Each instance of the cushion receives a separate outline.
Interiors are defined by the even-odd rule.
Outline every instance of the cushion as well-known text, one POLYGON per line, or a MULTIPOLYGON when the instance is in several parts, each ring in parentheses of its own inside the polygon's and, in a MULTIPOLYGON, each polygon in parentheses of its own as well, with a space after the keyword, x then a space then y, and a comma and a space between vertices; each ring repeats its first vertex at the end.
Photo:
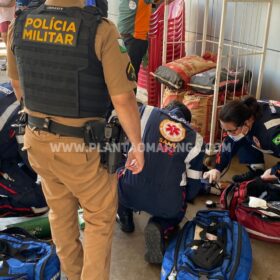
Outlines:
POLYGON ((159 82, 164 84, 168 87, 172 89, 179 89, 186 88, 188 83, 190 82, 191 77, 197 74, 208 70, 216 67, 216 63, 210 60, 207 60, 199 56, 192 55, 194 56, 187 56, 166 64, 166 65, 158 67, 155 73, 151 73, 159 82))

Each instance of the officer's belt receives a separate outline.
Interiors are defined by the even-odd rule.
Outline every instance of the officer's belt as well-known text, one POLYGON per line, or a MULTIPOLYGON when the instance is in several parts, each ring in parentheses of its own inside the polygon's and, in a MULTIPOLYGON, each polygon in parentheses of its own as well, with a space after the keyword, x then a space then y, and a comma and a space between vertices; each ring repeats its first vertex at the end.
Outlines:
POLYGON ((84 135, 85 127, 74 127, 60 124, 51 120, 50 118, 40 118, 28 115, 28 125, 30 126, 31 130, 32 128, 37 129, 51 133, 56 134, 58 134, 62 136, 74 137, 79 138, 84 138, 84 135))

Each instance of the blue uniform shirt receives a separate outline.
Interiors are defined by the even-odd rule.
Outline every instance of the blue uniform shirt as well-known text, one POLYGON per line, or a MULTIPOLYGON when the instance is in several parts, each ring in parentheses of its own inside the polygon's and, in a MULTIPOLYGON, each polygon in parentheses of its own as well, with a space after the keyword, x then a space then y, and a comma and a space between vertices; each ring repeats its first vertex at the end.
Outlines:
POLYGON ((143 171, 139 174, 133 175, 128 169, 123 176, 119 178, 119 198, 122 205, 137 211, 145 211, 155 216, 170 218, 175 216, 180 210, 183 204, 184 198, 182 194, 185 189, 188 200, 192 200, 198 194, 201 189, 201 180, 204 152, 203 138, 191 128, 185 120, 180 116, 178 112, 168 112, 164 110, 149 106, 143 106, 140 111, 141 115, 141 128, 142 140, 146 147, 145 154, 145 163, 143 171))
MULTIPOLYGON (((221 148, 221 152, 217 155, 216 168, 221 171, 226 168, 229 164, 231 159, 238 149, 242 147, 246 146, 246 152, 244 148, 242 152, 244 158, 247 158, 247 163, 260 163, 260 158, 259 154, 267 153, 272 155, 280 159, 280 104, 276 102, 270 102, 258 101, 262 108, 262 117, 256 120, 253 125, 251 130, 246 136, 246 137, 235 143, 230 137, 226 137, 221 148), (229 149, 230 145, 231 144, 233 148, 229 149), (228 145, 228 148, 225 146, 228 145), (255 160, 252 158, 255 157, 255 160)), ((272 174, 274 174, 278 177, 280 177, 280 164, 278 164, 272 168, 272 174)))

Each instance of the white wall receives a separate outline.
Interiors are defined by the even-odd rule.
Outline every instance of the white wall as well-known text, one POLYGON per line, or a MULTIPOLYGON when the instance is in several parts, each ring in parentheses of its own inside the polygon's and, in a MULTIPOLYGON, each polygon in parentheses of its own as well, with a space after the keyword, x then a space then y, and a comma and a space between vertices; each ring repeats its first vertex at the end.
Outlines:
POLYGON ((112 20, 116 25, 117 21, 118 11, 119 0, 108 0, 109 9, 108 14, 109 19, 112 20))
MULTIPOLYGON (((255 3, 230 3, 227 7, 225 30, 224 38, 226 43, 232 42, 236 45, 246 48, 255 49, 260 52, 264 43, 265 25, 268 5, 261 2, 255 3)), ((269 34, 263 84, 261 98, 266 98, 280 100, 280 20, 280 0, 273 0, 272 13, 269 34)), ((197 35, 197 39, 202 39, 203 23, 205 0, 185 0, 186 8, 186 35, 187 39, 194 39, 197 35)), ((260 56, 240 56, 245 51, 238 51, 236 48, 233 53, 234 56, 230 62, 234 69, 237 64, 253 72, 253 85, 251 93, 255 95, 255 91, 258 77, 260 61, 260 56)), ((221 19, 222 0, 210 0, 208 25, 207 32, 207 38, 218 42, 221 19)), ((190 54, 195 53, 200 55, 201 44, 189 44, 186 51, 190 54)), ((207 50, 217 53, 217 48, 215 44, 207 44, 207 50)), ((223 55, 229 55, 229 47, 224 47, 223 55)), ((227 66, 228 62, 228 58, 223 58, 223 66, 227 66)))
POLYGON ((280 0, 273 0, 272 13, 270 28, 268 43, 267 58, 266 56, 265 70, 263 84, 262 93, 262 97, 271 99, 280 100, 280 0))

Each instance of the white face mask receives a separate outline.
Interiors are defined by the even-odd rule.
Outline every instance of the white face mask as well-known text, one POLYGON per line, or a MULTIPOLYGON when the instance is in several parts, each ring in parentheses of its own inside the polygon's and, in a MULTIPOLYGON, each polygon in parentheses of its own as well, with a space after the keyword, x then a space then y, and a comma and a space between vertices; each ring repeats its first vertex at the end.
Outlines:
POLYGON ((241 133, 237 135, 228 135, 232 140, 236 142, 241 140, 241 139, 245 137, 246 136, 242 133, 241 133))

